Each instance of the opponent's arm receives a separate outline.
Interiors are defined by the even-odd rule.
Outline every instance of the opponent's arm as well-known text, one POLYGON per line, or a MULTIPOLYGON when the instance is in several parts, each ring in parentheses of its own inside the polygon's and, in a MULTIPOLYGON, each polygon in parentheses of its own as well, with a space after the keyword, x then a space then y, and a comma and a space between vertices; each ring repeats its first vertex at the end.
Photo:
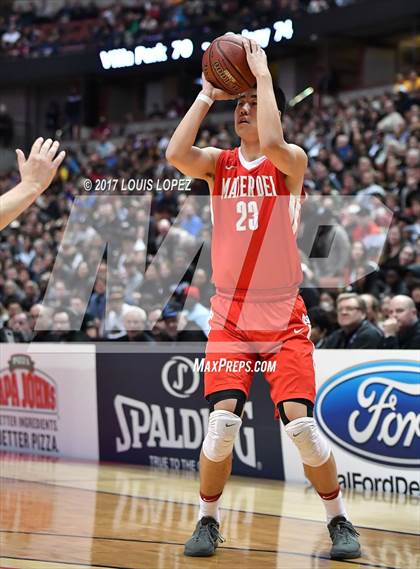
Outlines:
POLYGON ((19 170, 21 177, 21 182, 5 194, 0 197, 0 230, 4 229, 7 225, 17 217, 38 198, 40 194, 48 188, 65 156, 64 150, 56 156, 57 151, 59 147, 59 142, 48 139, 44 142, 44 138, 38 138, 33 145, 27 161, 24 154, 20 149, 16 149, 19 170))
MULTIPOLYGON (((299 181, 303 178, 308 162, 306 154, 303 149, 296 145, 290 144, 285 141, 279 112, 274 93, 271 75, 268 66, 265 52, 254 40, 250 40, 244 43, 248 64, 257 81, 257 112, 258 134, 262 153, 282 172, 293 181, 299 181)), ((292 183, 289 188, 293 193, 300 194, 301 190, 300 183, 296 186, 292 183)))
MULTIPOLYGON (((174 132, 166 150, 166 159, 184 174, 191 177, 204 179, 210 181, 214 176, 215 166, 217 158, 221 150, 213 147, 199 148, 194 145, 197 134, 203 120, 207 114, 211 105, 197 97, 192 105, 174 132)), ((235 97, 228 94, 223 91, 212 86, 202 75, 203 87, 201 94, 209 98, 213 101, 234 99, 235 97)))

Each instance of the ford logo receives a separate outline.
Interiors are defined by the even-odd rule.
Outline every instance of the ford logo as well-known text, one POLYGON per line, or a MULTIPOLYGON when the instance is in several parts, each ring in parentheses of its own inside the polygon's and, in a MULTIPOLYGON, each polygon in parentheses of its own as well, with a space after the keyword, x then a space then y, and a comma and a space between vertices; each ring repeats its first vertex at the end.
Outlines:
POLYGON ((318 391, 315 410, 318 423, 323 431, 334 443, 356 455, 375 462, 402 467, 420 467, 420 365, 414 362, 393 360, 364 364, 344 370, 330 378, 318 391))

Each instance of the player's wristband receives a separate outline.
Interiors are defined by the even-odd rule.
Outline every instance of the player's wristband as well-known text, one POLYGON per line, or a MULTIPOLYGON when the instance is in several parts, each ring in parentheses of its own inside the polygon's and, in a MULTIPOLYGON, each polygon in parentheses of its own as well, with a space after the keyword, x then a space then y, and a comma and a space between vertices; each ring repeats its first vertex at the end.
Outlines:
POLYGON ((207 104, 208 104, 210 108, 214 102, 214 100, 206 95, 202 93, 199 93, 197 97, 198 100, 201 100, 207 104))

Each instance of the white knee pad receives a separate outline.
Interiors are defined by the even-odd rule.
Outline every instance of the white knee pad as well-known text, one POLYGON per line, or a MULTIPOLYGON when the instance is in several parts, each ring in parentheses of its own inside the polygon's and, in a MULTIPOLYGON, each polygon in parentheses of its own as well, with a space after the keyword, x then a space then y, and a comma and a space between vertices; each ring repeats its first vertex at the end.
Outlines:
POLYGON ((297 447, 301 455, 303 463, 312 467, 318 467, 325 463, 330 458, 331 449, 327 441, 321 434, 313 417, 304 417, 290 421, 285 427, 287 433, 290 438, 297 447))
POLYGON ((211 411, 209 418, 208 431, 203 443, 202 449, 205 456, 210 460, 214 462, 220 462, 229 456, 232 452, 235 440, 241 426, 242 422, 241 418, 230 411, 220 410, 211 411))

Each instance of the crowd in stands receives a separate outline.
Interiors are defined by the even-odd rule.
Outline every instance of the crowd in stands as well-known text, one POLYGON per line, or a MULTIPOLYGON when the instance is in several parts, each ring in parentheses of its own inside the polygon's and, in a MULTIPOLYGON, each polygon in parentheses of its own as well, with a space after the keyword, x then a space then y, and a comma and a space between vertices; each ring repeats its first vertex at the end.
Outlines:
MULTIPOLYGON (((41 303, 48 285, 75 195, 82 193, 83 179, 161 179, 181 176, 164 158, 170 135, 168 131, 124 136, 121 145, 114 141, 106 129, 89 147, 84 143, 69 151, 54 183, 20 219, 1 233, 0 241, 0 340, 29 341, 32 337, 39 341, 179 341, 189 339, 205 340, 208 330, 210 298, 213 293, 210 270, 189 268, 180 282, 174 276, 178 269, 187 266, 188 254, 203 242, 203 255, 210 254, 211 218, 205 183, 194 181, 184 208, 187 192, 154 192, 150 216, 144 211, 126 209, 122 201, 98 203, 104 196, 90 195, 88 206, 97 211, 95 230, 113 226, 124 238, 109 293, 109 307, 105 313, 107 278, 110 263, 106 253, 98 271, 81 330, 74 332, 72 323, 83 316, 85 308, 83 287, 94 259, 89 245, 92 231, 81 216, 74 243, 61 248, 48 309, 41 303), (171 228, 172 234, 169 252, 154 268, 149 264, 171 228), (36 318, 51 330, 33 331, 36 318), (155 300, 168 297, 169 301, 162 313, 155 300), (140 268, 144 262, 150 269, 144 275, 140 268)), ((318 347, 333 348, 420 347, 420 195, 419 186, 420 164, 420 91, 403 89, 392 93, 346 102, 335 100, 314 110, 311 103, 303 103, 285 113, 283 121, 287 139, 300 145, 308 152, 309 164, 304 184, 308 194, 316 198, 307 201, 299 236, 300 244, 313 224, 320 229, 312 251, 301 254, 304 279, 302 291, 313 326, 313 340, 318 347), (323 257, 333 238, 340 241, 339 256, 331 255, 321 268, 315 259, 323 257), (333 205, 334 196, 354 196, 350 204, 336 214, 333 205), (394 215, 389 229, 389 211, 394 215)), ((199 132, 197 145, 229 148, 238 143, 228 126, 205 126, 199 132)), ((18 182, 18 172, 14 170, 0 176, 0 194, 18 182)))
POLYGON ((44 2, 34 1, 23 5, 16 2, 13 11, 0 12, 0 54, 17 57, 42 57, 75 51, 85 51, 87 47, 110 49, 135 45, 149 41, 154 42, 179 36, 183 33, 212 36, 216 36, 225 33, 228 20, 230 31, 239 32, 244 28, 255 29, 285 17, 311 13, 315 14, 336 6, 345 6, 359 0, 265 0, 257 3, 243 0, 162 0, 158 1, 140 0, 111 1, 107 3, 83 2, 76 0, 65 0, 61 2, 44 2))

